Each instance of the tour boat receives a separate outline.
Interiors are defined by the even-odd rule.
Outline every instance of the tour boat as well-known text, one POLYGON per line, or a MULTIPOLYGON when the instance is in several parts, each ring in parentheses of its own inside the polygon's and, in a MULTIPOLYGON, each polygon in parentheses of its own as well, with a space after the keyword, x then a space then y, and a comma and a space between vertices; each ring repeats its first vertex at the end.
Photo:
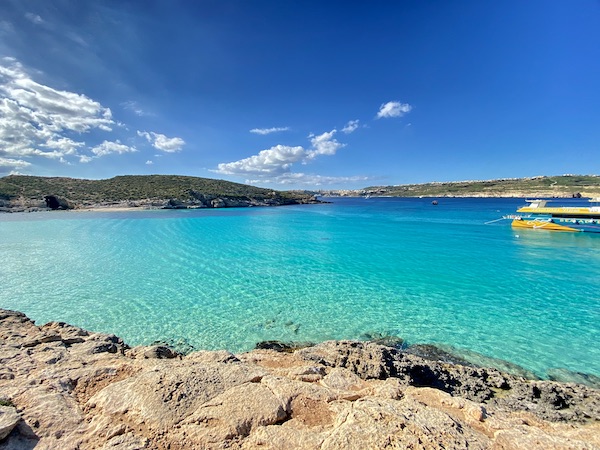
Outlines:
MULTIPOLYGON (((511 227, 518 228, 539 229, 557 231, 592 232, 600 233, 600 206, 596 205, 587 207, 572 206, 563 206, 551 207, 547 206, 548 200, 525 200, 530 204, 516 210, 519 214, 508 217, 513 219, 511 227)), ((594 198, 589 201, 595 204, 600 203, 600 198, 594 198)))

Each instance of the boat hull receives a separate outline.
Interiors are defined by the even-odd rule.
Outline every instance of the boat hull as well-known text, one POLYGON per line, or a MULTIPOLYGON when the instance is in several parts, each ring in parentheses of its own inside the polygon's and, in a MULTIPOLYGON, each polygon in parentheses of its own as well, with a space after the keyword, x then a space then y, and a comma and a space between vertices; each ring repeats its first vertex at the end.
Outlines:
POLYGON ((571 232, 589 232, 600 233, 600 221, 567 219, 559 220, 555 218, 551 219, 529 219, 523 218, 521 219, 516 219, 512 221, 512 228, 519 228, 554 231, 571 232))

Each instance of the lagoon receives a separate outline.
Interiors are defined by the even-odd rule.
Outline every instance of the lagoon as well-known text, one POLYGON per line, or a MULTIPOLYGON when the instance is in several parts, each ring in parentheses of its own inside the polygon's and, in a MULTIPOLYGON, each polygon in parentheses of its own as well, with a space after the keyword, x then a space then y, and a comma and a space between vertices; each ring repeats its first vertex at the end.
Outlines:
POLYGON ((600 376, 600 235, 511 229, 509 221, 488 222, 515 211, 523 199, 440 199, 436 207, 430 199, 382 198, 338 198, 328 204, 262 208, 96 212, 54 212, 0 215, 0 308, 21 310, 39 323, 57 319, 92 330, 117 334, 131 345, 165 341, 184 349, 226 349, 236 352, 248 350, 261 340, 307 341, 316 342, 331 339, 359 339, 375 335, 397 335, 409 343, 434 343, 451 346, 458 352, 474 352, 515 363, 545 378, 550 369, 561 368, 600 376))

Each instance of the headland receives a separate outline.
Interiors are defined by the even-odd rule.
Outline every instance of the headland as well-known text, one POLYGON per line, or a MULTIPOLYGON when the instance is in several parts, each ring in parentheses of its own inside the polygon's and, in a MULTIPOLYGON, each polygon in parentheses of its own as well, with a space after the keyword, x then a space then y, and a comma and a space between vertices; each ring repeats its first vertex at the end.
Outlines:
POLYGON ((185 209, 263 206, 277 206, 297 204, 319 203, 314 194, 302 191, 275 191, 227 181, 195 177, 170 175, 120 176, 102 180, 92 180, 56 177, 46 177, 11 175, 0 179, 0 212, 26 212, 50 210, 82 210, 185 209))

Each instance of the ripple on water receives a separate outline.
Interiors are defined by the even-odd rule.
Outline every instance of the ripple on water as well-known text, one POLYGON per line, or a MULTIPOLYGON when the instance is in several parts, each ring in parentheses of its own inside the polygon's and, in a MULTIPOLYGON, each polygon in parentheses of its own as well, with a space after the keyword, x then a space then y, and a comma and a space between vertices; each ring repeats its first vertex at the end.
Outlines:
POLYGON ((209 211, 159 211, 93 215, 87 214, 52 215, 53 220, 37 219, 33 214, 18 220, 0 220, 0 242, 2 249, 0 307, 22 310, 40 322, 59 319, 94 330, 116 333, 132 344, 149 344, 155 341, 178 342, 195 348, 249 350, 259 341, 274 340, 316 342, 329 339, 354 339, 371 332, 398 335, 409 343, 426 342, 439 343, 512 362, 543 376, 553 367, 600 376, 600 349, 593 345, 600 337, 600 257, 598 236, 522 231, 518 240, 507 224, 482 225, 504 213, 511 213, 521 201, 448 199, 438 210, 417 199, 376 199, 368 201, 286 208, 209 211))

